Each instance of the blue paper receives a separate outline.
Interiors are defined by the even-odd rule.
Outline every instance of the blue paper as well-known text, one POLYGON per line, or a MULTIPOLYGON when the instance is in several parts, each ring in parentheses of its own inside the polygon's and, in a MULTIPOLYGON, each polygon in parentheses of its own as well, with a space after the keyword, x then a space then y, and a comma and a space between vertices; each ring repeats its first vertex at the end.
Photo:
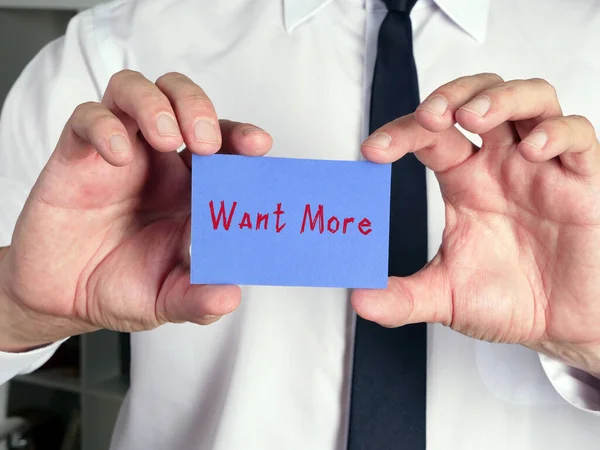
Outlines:
POLYGON ((377 288, 385 288, 387 284, 391 166, 367 162, 335 161, 225 155, 193 156, 192 207, 191 282, 195 284, 219 284, 377 288))

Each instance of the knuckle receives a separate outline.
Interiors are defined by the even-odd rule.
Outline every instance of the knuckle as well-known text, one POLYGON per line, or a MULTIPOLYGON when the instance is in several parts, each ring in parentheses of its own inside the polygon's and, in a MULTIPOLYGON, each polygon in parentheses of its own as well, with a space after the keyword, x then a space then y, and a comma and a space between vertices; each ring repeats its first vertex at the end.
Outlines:
POLYGON ((450 101, 456 98, 464 96, 464 94, 472 90, 473 85, 470 77, 466 76, 467 77, 460 77, 441 87, 434 94, 442 95, 450 101))
POLYGON ((170 96, 172 101, 187 108, 191 108, 203 110, 207 110, 210 112, 214 111, 213 103, 201 87, 196 84, 189 78, 185 75, 178 72, 170 72, 158 78, 156 85, 162 90, 170 92, 170 96))
POLYGON ((548 91, 548 95, 553 99, 557 99, 558 97, 557 88, 556 90, 555 86, 549 83, 548 82, 545 86, 546 90, 548 91))
POLYGON ((74 118, 81 118, 88 115, 89 113, 90 112, 102 106, 98 103, 93 101, 89 101, 78 105, 74 110, 72 116, 74 118))
POLYGON ((549 85, 550 83, 545 79, 537 77, 534 77, 527 80, 531 83, 533 83, 541 85, 549 85))
POLYGON ((504 81, 503 76, 502 78, 499 74, 490 72, 486 72, 481 74, 482 77, 489 78, 490 80, 491 81, 497 83, 495 84, 503 83, 504 81))
POLYGON ((501 83, 505 80, 496 73, 481 73, 479 74, 460 77, 450 82, 436 90, 434 94, 441 95, 451 102, 462 100, 477 93, 476 90, 481 88, 482 85, 496 85, 501 83))
POLYGON ((548 125, 553 134, 566 136, 570 134, 571 129, 567 118, 559 118, 548 122, 550 123, 548 125))
POLYGON ((599 143, 595 128, 591 121, 587 117, 579 115, 572 115, 565 117, 565 121, 567 121, 571 124, 577 124, 573 131, 573 127, 569 127, 573 134, 579 135, 582 140, 589 149, 597 148, 599 143))
POLYGON ((520 90, 516 81, 509 81, 497 87, 484 90, 478 95, 488 97, 498 110, 512 110, 519 102, 520 90))
POLYGON ((187 81, 188 79, 185 75, 181 74, 182 73, 171 71, 173 72, 168 72, 164 74, 157 79, 155 85, 160 86, 171 81, 182 80, 183 80, 187 81))
POLYGON ((396 283, 394 291, 396 298, 403 298, 403 307, 400 315, 402 324, 409 322, 414 317, 417 310, 415 298, 413 292, 409 289, 404 286, 400 283, 396 283))
POLYGON ((151 88, 151 87, 144 86, 139 89, 136 96, 140 100, 154 103, 159 102, 166 102, 167 100, 165 96, 161 92, 151 88))
POLYGON ((92 127, 95 131, 102 132, 100 131, 114 128, 115 123, 117 119, 111 115, 107 114, 103 114, 95 118, 93 122, 92 127))
POLYGON ((185 75, 180 72, 172 71, 171 71, 164 74, 160 77, 159 76, 158 80, 173 79, 181 79, 188 80, 189 78, 185 75))
POLYGON ((503 97, 507 97, 513 99, 518 97, 519 95, 519 90, 520 90, 517 84, 516 85, 517 81, 513 83, 505 83, 505 84, 502 88, 502 95, 503 97))
POLYGON ((588 129, 590 131, 595 135, 596 133, 595 128, 591 121, 586 117, 581 115, 571 115, 567 117, 567 118, 573 121, 580 123, 581 126, 588 129))
POLYGON ((212 112, 213 108, 213 105, 211 101, 205 94, 197 92, 187 92, 181 95, 181 100, 187 107, 192 108, 196 110, 202 110, 212 112))
POLYGON ((526 86, 524 80, 512 80, 505 83, 496 90, 493 90, 497 97, 492 99, 499 104, 500 108, 504 108, 508 111, 514 112, 523 108, 524 106, 524 97, 526 86))
POLYGON ((533 78, 527 81, 529 81, 529 82, 537 85, 540 87, 549 94, 554 97, 556 97, 557 96, 556 89, 550 82, 545 79, 541 78, 533 78))
POLYGON ((140 87, 140 89, 133 93, 134 103, 137 103, 139 105, 144 105, 144 108, 152 109, 157 108, 164 110, 171 110, 171 105, 166 96, 160 91, 149 86, 143 86, 145 87, 140 87))
POLYGON ((128 69, 124 69, 112 75, 109 81, 109 86, 118 85, 131 78, 138 77, 144 77, 140 72, 128 69))

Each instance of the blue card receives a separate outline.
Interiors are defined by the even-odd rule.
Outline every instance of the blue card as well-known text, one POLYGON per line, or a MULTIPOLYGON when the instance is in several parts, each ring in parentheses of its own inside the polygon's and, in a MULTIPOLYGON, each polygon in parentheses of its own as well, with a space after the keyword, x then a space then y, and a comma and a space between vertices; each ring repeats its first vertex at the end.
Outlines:
POLYGON ((195 284, 222 284, 370 288, 385 288, 387 284, 391 166, 365 162, 316 160, 228 155, 199 156, 193 155, 192 203, 191 282, 195 284))

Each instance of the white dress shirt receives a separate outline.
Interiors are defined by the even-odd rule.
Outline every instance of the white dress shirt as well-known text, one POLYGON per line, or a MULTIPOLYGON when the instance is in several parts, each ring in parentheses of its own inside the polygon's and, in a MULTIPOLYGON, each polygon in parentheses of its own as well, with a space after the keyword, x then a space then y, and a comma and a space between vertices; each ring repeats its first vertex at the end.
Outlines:
MULTIPOLYGON (((0 126, 0 245, 9 243, 14 223, 28 192, 55 145, 62 128, 77 104, 100 98, 112 74, 124 68, 139 70, 152 80, 169 71, 179 71, 193 78, 211 96, 220 117, 256 123, 274 136, 273 156, 351 160, 360 159, 359 146, 367 131, 370 83, 375 55, 377 31, 386 11, 380 0, 121 0, 94 8, 75 17, 65 37, 47 46, 25 70, 7 99, 0 126)), ((344 450, 348 421, 354 317, 345 289, 261 287, 243 287, 242 307, 212 326, 168 325, 132 336, 132 383, 115 430, 112 449, 309 450, 344 450)), ((429 450, 520 450, 597 449, 600 445, 600 395, 587 375, 568 368, 517 345, 496 345, 472 340, 440 325, 431 325, 428 332, 427 437, 429 450)), ((556 0, 420 0, 411 14, 421 97, 456 77, 481 72, 497 72, 506 79, 544 77, 556 86, 565 114, 578 113, 600 126, 600 90, 595 88, 600 76, 600 9, 593 0, 572 2, 556 0)), ((0 355, 0 382, 36 367, 49 357, 56 345, 28 353, 0 355)), ((443 205, 435 177, 428 172, 429 253, 432 257, 439 246, 444 225, 443 205)))

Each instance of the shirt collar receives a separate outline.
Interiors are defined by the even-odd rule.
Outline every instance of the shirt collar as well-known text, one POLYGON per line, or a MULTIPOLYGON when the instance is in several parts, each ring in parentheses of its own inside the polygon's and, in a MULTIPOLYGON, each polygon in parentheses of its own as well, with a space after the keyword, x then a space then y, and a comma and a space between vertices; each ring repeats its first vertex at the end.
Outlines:
MULTIPOLYGON (((487 28, 490 5, 490 0, 434 0, 438 7, 452 20, 467 33, 480 42, 484 42, 487 34, 487 28)), ((283 0, 284 22, 286 30, 290 33, 317 14, 330 3, 335 0, 283 0)))

